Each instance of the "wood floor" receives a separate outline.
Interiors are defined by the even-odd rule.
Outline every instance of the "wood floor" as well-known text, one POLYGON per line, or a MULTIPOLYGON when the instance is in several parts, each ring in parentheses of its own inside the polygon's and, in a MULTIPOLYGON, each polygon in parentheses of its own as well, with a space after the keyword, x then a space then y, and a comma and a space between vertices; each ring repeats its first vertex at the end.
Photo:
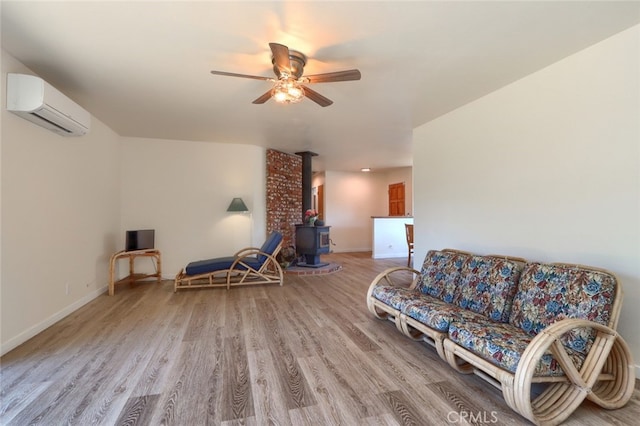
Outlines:
MULTIPOLYGON (((369 253, 323 256, 344 266, 341 272, 323 276, 285 276, 285 286, 263 286, 222 289, 187 290, 174 294, 172 281, 118 287, 113 298, 105 294, 1 358, 1 391, 0 424, 15 425, 99 424, 104 425, 361 425, 528 424, 505 405, 500 392, 476 377, 457 374, 429 347, 401 336, 392 323, 375 319, 366 309, 365 293, 373 277, 385 267, 403 265, 407 259, 372 260, 369 253)), ((623 409, 608 412, 587 401, 565 424, 569 425, 636 425, 640 416, 640 393, 637 389, 631 402, 623 409)))

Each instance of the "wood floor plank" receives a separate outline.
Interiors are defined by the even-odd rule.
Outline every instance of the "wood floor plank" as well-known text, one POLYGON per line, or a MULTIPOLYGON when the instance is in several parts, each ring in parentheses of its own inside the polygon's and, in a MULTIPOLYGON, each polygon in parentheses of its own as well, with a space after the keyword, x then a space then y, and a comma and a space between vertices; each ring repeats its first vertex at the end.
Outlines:
POLYGON ((362 331, 354 320, 348 316, 348 312, 344 312, 333 309, 327 315, 331 317, 336 326, 340 328, 340 330, 348 336, 349 340, 353 342, 361 351, 375 351, 381 349, 381 347, 365 334, 362 331))
MULTIPOLYGON (((345 425, 357 424, 360 417, 355 406, 364 406, 357 401, 358 397, 354 391, 343 386, 333 375, 329 374, 329 369, 320 357, 311 357, 299 360, 300 367, 311 386, 318 404, 309 408, 317 407, 322 414, 323 422, 318 424, 345 425), (356 400, 354 403, 352 396, 355 396, 356 400)), ((305 410, 290 410, 292 420, 297 417, 301 418, 304 424, 307 424, 306 415, 317 411, 305 410)))
MULTIPOLYGON (((153 282, 118 287, 115 296, 102 295, 0 358, 0 425, 116 424, 175 425, 401 425, 482 424, 525 425, 530 423, 507 407, 500 391, 476 377, 457 373, 441 360, 431 346, 404 337, 391 322, 377 319, 366 310, 365 295, 372 278, 387 267, 404 265, 406 259, 372 259, 370 253, 328 254, 325 259, 343 264, 342 271, 326 276, 285 276, 284 286, 247 286, 242 288, 189 290, 173 293, 173 281, 153 282)), ((637 384, 632 400, 623 409, 607 411, 586 400, 565 423, 570 426, 633 425, 640 416, 640 388, 637 384)))
POLYGON ((255 418, 258 424, 271 424, 284 426, 291 425, 291 423, 288 410, 283 400, 273 397, 278 391, 281 386, 279 377, 277 373, 271 353, 267 350, 261 350, 248 352, 249 369, 251 377, 252 396, 254 396, 255 418))
POLYGON ((358 393, 362 395, 372 394, 399 389, 395 378, 387 375, 385 370, 373 363, 369 359, 338 327, 334 326, 323 329, 321 334, 317 335, 317 343, 324 348, 322 359, 337 374, 342 376, 344 381, 348 381, 350 386, 358 393))
POLYGON ((405 373, 396 377, 405 381, 417 376, 432 382, 447 380, 450 376, 450 371, 444 362, 439 357, 434 349, 424 343, 412 341, 398 332, 393 324, 384 320, 370 319, 370 321, 358 324, 359 328, 374 341, 382 346, 382 351, 373 351, 370 356, 375 359, 377 364, 381 366, 385 365, 392 369, 401 368, 405 373))
POLYGON ((183 341, 193 341, 201 339, 205 339, 215 333, 215 329, 224 323, 224 305, 219 303, 198 303, 193 305, 188 323, 184 334, 183 341))
POLYGON ((264 350, 268 348, 268 344, 267 337, 263 331, 262 320, 257 312, 257 308, 254 302, 253 306, 247 308, 242 311, 242 320, 243 328, 242 332, 245 338, 245 344, 248 352, 264 350))
POLYGON ((52 383, 50 382, 43 382, 39 383, 27 383, 14 387, 11 392, 8 392, 0 397, 0 424, 9 424, 17 414, 25 410, 27 406, 37 400, 41 394, 47 390, 52 383))
POLYGON ((225 414, 225 407, 223 403, 224 386, 223 381, 225 367, 224 358, 224 338, 221 331, 216 338, 194 342, 180 342, 181 349, 175 363, 175 367, 165 383, 164 390, 160 395, 153 415, 151 424, 220 424, 225 414))
POLYGON ((409 400, 403 391, 390 391, 382 394, 380 399, 388 407, 398 423, 404 426, 420 426, 424 424, 426 419, 420 412, 409 400))
POLYGON ((363 424, 370 426, 397 426, 401 424, 395 419, 393 415, 389 414, 384 414, 378 416, 370 417, 363 419, 362 425, 363 424))
POLYGON ((307 357, 313 355, 313 348, 310 347, 309 330, 307 326, 303 308, 300 302, 299 294, 292 292, 288 287, 281 297, 275 298, 270 301, 272 308, 277 314, 277 325, 280 335, 286 336, 286 341, 289 349, 293 352, 293 356, 297 358, 302 357, 307 357))
POLYGON ((222 396, 222 403, 224 408, 222 420, 231 420, 244 419, 255 415, 249 372, 248 357, 242 336, 237 335, 225 338, 224 343, 225 350, 224 355, 224 363, 223 376, 224 390, 222 396))
POLYGON ((616 410, 604 410, 597 405, 589 401, 585 401, 577 411, 568 419, 564 422, 568 426, 588 426, 613 425, 620 426, 635 425, 640 422, 640 392, 638 389, 639 380, 636 380, 636 388, 633 393, 632 399, 625 408, 616 410))
MULTIPOLYGON (((167 308, 163 306, 168 299, 169 295, 147 288, 148 293, 143 296, 145 303, 154 303, 149 308, 140 310, 130 317, 136 321, 131 321, 125 326, 120 327, 124 334, 114 335, 118 343, 106 346, 113 351, 108 358, 105 365, 96 371, 93 377, 94 383, 84 405, 76 408, 80 424, 112 422, 120 416, 123 409, 130 399, 137 396, 133 394, 139 383, 148 377, 149 372, 154 370, 147 368, 157 352, 158 345, 162 343, 166 334, 166 330, 173 327, 173 315, 177 308, 167 308), (138 345, 137 342, 145 342, 145 345, 138 345)), ((147 392, 139 396, 147 396, 147 392)))
POLYGON ((69 416, 76 418, 79 410, 83 410, 85 406, 86 402, 87 389, 79 389, 81 384, 91 381, 88 377, 94 376, 92 373, 105 365, 104 361, 94 357, 92 360, 83 364, 79 369, 75 370, 64 379, 50 383, 45 392, 40 393, 37 399, 32 400, 24 409, 15 415, 9 424, 19 425, 45 423, 47 419, 54 418, 66 420, 69 416))
POLYGON ((330 425, 355 425, 359 423, 354 420, 350 422, 337 420, 329 414, 336 411, 335 406, 327 406, 324 402, 320 402, 318 405, 289 410, 290 419, 292 424, 296 426, 307 426, 330 425))
POLYGON ((280 322, 278 321, 277 306, 269 299, 259 307, 258 311, 263 319, 264 333, 268 336, 269 348, 273 355, 276 361, 275 366, 281 378, 281 391, 286 397, 288 409, 299 408, 315 404, 316 402, 310 391, 309 386, 301 372, 298 363, 291 346, 287 341, 287 337, 283 334, 280 322))
POLYGON ((469 381, 465 381, 463 385, 449 381, 430 383, 427 387, 451 408, 447 416, 454 421, 465 421, 471 423, 475 422, 482 423, 499 423, 504 425, 521 423, 523 419, 509 410, 505 403, 500 405, 493 403, 499 399, 489 397, 487 393, 489 391, 484 384, 477 386, 469 381))
POLYGON ((156 338, 148 342, 153 352, 136 386, 132 392, 132 397, 141 397, 147 395, 160 394, 165 386, 166 381, 175 365, 181 347, 180 344, 188 329, 188 323, 184 318, 184 309, 179 309, 178 305, 172 305, 167 307, 162 319, 167 321, 166 326, 157 330, 156 338))
POLYGON ((122 308, 126 312, 135 302, 134 298, 113 304, 107 303, 101 304, 103 296, 78 309, 85 313, 84 317, 73 316, 79 319, 74 323, 67 317, 50 327, 46 333, 41 333, 7 354, 2 359, 3 368, 0 372, 2 376, 3 392, 9 392, 14 384, 30 381, 57 380, 56 374, 72 375, 68 368, 80 367, 83 354, 97 348, 110 337, 109 330, 114 327, 103 314, 122 308), (102 312, 103 316, 88 315, 89 310, 88 305, 111 305, 110 309, 96 309, 99 313, 102 312), (87 321, 89 316, 93 327, 77 327, 78 321, 87 321))
POLYGON ((220 423, 220 426, 260 426, 261 424, 257 422, 257 420, 253 417, 248 417, 250 418, 231 420, 220 423))
POLYGON ((134 397, 129 399, 122 411, 120 417, 116 420, 115 424, 120 425, 132 426, 139 425, 146 425, 150 424, 152 414, 159 399, 159 395, 146 395, 144 396, 134 397))

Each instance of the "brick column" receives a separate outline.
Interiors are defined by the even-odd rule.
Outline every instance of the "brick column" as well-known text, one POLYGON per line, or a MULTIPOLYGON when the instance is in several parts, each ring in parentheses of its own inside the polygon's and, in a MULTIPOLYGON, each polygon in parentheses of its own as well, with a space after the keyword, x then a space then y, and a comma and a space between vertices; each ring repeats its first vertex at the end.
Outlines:
POLYGON ((295 224, 301 223, 302 200, 302 160, 299 156, 269 149, 266 153, 266 165, 267 169, 266 178, 266 209, 267 232, 278 231, 284 235, 283 248, 295 244, 295 224))

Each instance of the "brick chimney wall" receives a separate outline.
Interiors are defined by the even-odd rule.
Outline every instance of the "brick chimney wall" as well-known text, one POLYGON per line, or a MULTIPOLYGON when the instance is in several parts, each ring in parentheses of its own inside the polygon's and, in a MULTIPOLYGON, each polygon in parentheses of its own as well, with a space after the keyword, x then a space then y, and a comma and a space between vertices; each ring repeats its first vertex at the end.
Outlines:
POLYGON ((267 232, 278 231, 283 234, 283 247, 295 245, 295 224, 301 223, 302 199, 302 160, 300 156, 281 152, 269 148, 266 153, 266 165, 267 169, 266 180, 266 208, 267 232))

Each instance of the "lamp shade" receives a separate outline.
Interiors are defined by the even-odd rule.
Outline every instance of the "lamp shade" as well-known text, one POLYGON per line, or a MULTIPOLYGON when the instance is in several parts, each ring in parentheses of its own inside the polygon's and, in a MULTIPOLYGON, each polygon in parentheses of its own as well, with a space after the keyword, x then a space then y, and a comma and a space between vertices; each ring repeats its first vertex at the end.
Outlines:
POLYGON ((241 198, 233 198, 233 199, 227 210, 227 212, 247 212, 249 211, 246 205, 241 198))

